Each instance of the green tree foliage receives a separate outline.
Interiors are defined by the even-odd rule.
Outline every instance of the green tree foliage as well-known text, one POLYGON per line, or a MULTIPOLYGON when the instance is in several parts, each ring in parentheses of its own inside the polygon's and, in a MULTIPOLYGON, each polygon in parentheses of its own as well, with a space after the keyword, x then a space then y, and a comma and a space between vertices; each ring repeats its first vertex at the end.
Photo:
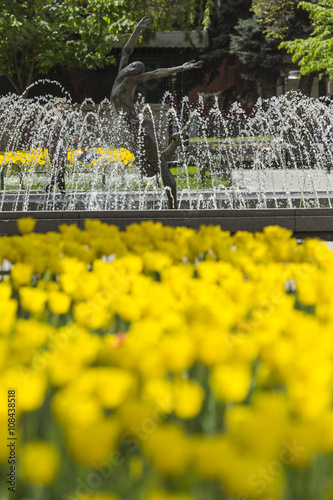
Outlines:
POLYGON ((210 47, 208 52, 203 57, 209 60, 214 60, 223 58, 229 55, 230 41, 230 36, 235 33, 235 27, 237 24, 239 19, 249 18, 250 0, 224 0, 221 6, 215 8, 209 28, 210 47))
POLYGON ((333 4, 332 0, 319 0, 317 5, 309 2, 300 2, 299 7, 306 10, 309 14, 313 28, 313 32, 311 36, 307 38, 298 38, 294 40, 281 42, 281 48, 287 49, 288 53, 293 53, 293 62, 299 64, 301 75, 307 75, 318 71, 320 77, 325 74, 329 75, 330 80, 333 80, 333 4))
MULTIPOLYGON (((285 40, 291 40, 297 38, 307 38, 312 32, 313 28, 310 22, 308 12, 298 8, 299 0, 252 0, 252 10, 257 17, 258 21, 263 23, 266 36, 271 36, 285 40)), ((318 0, 314 0, 310 3, 316 3, 318 0)))
POLYGON ((275 36, 279 38, 284 38, 289 35, 290 31, 294 26, 295 20, 295 12, 297 8, 298 0, 252 0, 252 9, 259 21, 264 22, 265 26, 266 34, 275 36))
POLYGON ((22 93, 34 80, 38 76, 46 74, 57 65, 67 68, 83 67, 87 69, 97 69, 116 62, 111 49, 112 43, 124 40, 141 17, 145 15, 152 18, 151 31, 172 28, 175 22, 186 30, 207 22, 209 18, 209 1, 201 1, 199 9, 196 0, 153 0, 149 1, 139 0, 23 0, 19 2, 11 0, 0 0, 1 15, 0 20, 0 75, 6 76, 17 93, 22 93))
MULTIPOLYGON (((223 2, 215 2, 215 6, 211 15, 211 21, 208 29, 209 37, 209 48, 199 56, 205 60, 205 72, 201 73, 201 83, 205 80, 205 84, 210 85, 216 78, 220 78, 221 71, 228 71, 225 73, 226 81, 226 85, 223 89, 211 94, 205 94, 206 99, 210 100, 212 98, 219 97, 221 106, 226 109, 237 99, 250 108, 257 97, 252 84, 238 77, 239 71, 241 65, 237 56, 230 53, 230 44, 231 36, 236 33, 236 26, 239 19, 246 19, 251 15, 250 10, 251 0, 223 0, 223 2)), ((189 79, 195 76, 196 80, 194 85, 198 85, 198 73, 188 76, 189 79)))
POLYGON ((231 54, 237 55, 243 64, 243 72, 242 76, 247 80, 260 82, 263 88, 263 93, 269 95, 275 87, 278 79, 281 75, 283 56, 282 52, 278 49, 280 41, 273 37, 266 37, 264 31, 265 26, 262 22, 258 22, 258 16, 254 15, 247 19, 240 19, 236 27, 238 33, 231 35, 230 48, 231 54))
POLYGON ((110 53, 110 44, 119 38, 119 33, 123 30, 132 26, 134 22, 127 19, 125 13, 125 0, 106 0, 102 2, 98 0, 89 0, 84 2, 77 0, 66 0, 62 1, 54 0, 29 0, 18 2, 10 0, 2 0, 0 23, 0 74, 7 76, 16 91, 20 94, 33 81, 37 74, 46 74, 57 64, 69 67, 75 66, 77 62, 90 69, 99 67, 114 62, 114 58, 110 53))
MULTIPOLYGON (((253 0, 252 5, 252 9, 255 13, 260 23, 262 23, 262 27, 266 37, 272 37, 281 40, 287 41, 303 38, 307 38, 311 35, 313 28, 309 18, 309 14, 306 10, 298 8, 299 0, 253 0)), ((298 86, 299 90, 305 94, 310 95, 314 76, 311 72, 306 75, 301 75, 298 86)), ((288 67, 289 63, 286 59, 286 72, 288 72, 288 67)), ((318 0, 314 0, 310 3, 316 3, 318 0)), ((283 44, 278 47, 283 49, 283 44)))
POLYGON ((214 7, 214 0, 128 0, 126 3, 127 9, 137 21, 144 16, 148 17, 152 19, 151 30, 154 31, 163 30, 161 31, 178 30, 176 29, 187 31, 187 30, 207 28, 210 23, 210 15, 214 7))

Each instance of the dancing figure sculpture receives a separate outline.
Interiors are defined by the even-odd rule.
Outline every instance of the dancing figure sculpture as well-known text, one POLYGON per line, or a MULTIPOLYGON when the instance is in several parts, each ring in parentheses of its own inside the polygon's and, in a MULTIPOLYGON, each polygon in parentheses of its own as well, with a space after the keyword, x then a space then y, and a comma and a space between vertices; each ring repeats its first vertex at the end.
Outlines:
POLYGON ((145 67, 142 62, 138 61, 128 64, 128 60, 134 49, 137 40, 142 30, 149 26, 150 20, 143 17, 135 28, 131 36, 125 45, 122 51, 119 70, 111 92, 111 100, 117 112, 123 115, 131 132, 133 137, 138 137, 139 131, 143 134, 143 151, 140 157, 140 168, 142 173, 150 178, 160 172, 163 184, 167 188, 168 208, 177 208, 177 195, 175 179, 169 169, 167 162, 180 143, 180 137, 186 133, 189 127, 190 122, 181 132, 173 137, 173 141, 164 152, 160 153, 152 122, 145 118, 141 120, 135 109, 134 102, 134 96, 137 85, 147 80, 164 77, 168 76, 172 74, 189 70, 195 68, 201 68, 203 61, 194 62, 194 61, 187 62, 180 66, 169 68, 161 68, 149 72, 145 72, 145 67))

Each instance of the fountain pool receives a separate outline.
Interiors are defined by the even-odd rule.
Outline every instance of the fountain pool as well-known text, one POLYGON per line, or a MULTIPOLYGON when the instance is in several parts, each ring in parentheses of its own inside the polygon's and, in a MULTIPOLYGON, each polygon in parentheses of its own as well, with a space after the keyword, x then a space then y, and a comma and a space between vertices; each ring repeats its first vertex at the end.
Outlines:
MULTIPOLYGON (((315 209, 332 208, 333 198, 333 158, 330 143, 330 125, 333 121, 333 108, 322 100, 309 98, 293 92, 266 100, 259 100, 249 116, 236 102, 227 113, 221 112, 217 100, 208 111, 204 101, 200 97, 195 108, 184 98, 179 109, 172 105, 171 95, 167 93, 157 111, 142 100, 137 101, 141 115, 152 118, 161 149, 169 143, 173 134, 180 131, 191 115, 192 121, 188 138, 182 141, 168 165, 176 180, 180 210, 202 210, 315 209)), ((55 188, 49 192, 44 191, 54 171, 48 160, 47 149, 53 138, 54 98, 50 96, 28 99, 11 94, 0 98, 0 163, 0 212, 83 212, 164 210, 168 207, 165 189, 158 177, 146 178, 140 173, 140 152, 134 160, 131 151, 140 151, 140 137, 130 137, 123 120, 115 112, 108 100, 98 105, 88 101, 80 105, 71 105, 69 98, 64 99, 67 105, 65 130, 70 130, 68 161, 65 177, 66 189, 65 195, 55 188), (94 156, 85 162, 78 161, 83 147, 94 156)))

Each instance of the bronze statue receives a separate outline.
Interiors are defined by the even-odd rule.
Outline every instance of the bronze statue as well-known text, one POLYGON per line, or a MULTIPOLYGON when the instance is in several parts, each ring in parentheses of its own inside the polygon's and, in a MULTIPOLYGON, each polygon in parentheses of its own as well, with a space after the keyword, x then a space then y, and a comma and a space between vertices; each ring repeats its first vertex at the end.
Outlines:
POLYGON ((190 125, 189 122, 179 135, 178 133, 173 137, 173 141, 165 151, 159 154, 157 139, 154 132, 153 123, 147 119, 140 120, 134 105, 134 95, 137 85, 145 81, 156 78, 165 77, 178 72, 186 71, 193 68, 201 68, 203 61, 194 62, 194 61, 187 62, 180 66, 169 68, 162 68, 149 72, 145 72, 145 67, 143 63, 138 60, 128 65, 128 60, 134 49, 137 40, 141 31, 149 26, 150 20, 144 17, 137 25, 122 51, 119 70, 111 92, 111 100, 117 112, 123 114, 133 137, 138 137, 140 127, 143 134, 143 153, 141 157, 140 167, 143 174, 149 177, 152 177, 160 172, 164 186, 167 187, 168 208, 177 208, 177 201, 176 182, 168 167, 167 162, 177 147, 180 143, 180 137, 186 133, 190 125))

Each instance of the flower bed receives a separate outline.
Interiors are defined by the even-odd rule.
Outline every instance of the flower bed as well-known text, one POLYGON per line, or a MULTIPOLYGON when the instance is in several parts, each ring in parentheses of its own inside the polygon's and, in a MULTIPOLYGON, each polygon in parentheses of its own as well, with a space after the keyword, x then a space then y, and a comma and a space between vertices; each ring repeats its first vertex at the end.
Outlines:
MULTIPOLYGON (((91 159, 81 161, 80 156, 84 153, 80 150, 68 150, 66 174, 66 188, 70 190, 81 189, 102 188, 113 189, 120 188, 138 189, 138 187, 155 185, 150 178, 143 179, 138 168, 134 165, 135 157, 129 150, 122 148, 90 148, 87 152, 91 155, 91 159)), ((50 162, 47 149, 32 148, 28 151, 14 151, 0 152, 0 189, 12 190, 23 189, 43 189, 49 182, 49 177, 54 169, 50 162)), ((169 165, 172 173, 175 178, 179 189, 203 189, 202 174, 199 167, 190 166, 186 168, 182 167, 173 167, 173 161, 169 165)), ((209 188, 228 185, 228 183, 221 174, 215 172, 213 176, 208 170, 205 174, 206 180, 203 187, 209 188)))
MULTIPOLYGON (((81 150, 68 150, 66 174, 67 186, 70 189, 84 188, 88 189, 95 185, 98 176, 102 176, 102 181, 99 183, 105 184, 105 176, 111 176, 115 179, 120 178, 124 183, 124 176, 130 177, 135 175, 133 163, 135 159, 131 152, 123 148, 92 148, 86 151, 91 155, 90 159, 83 161, 80 160, 81 150)), ((14 151, 0 152, 0 165, 1 189, 11 190, 24 189, 43 189, 49 182, 49 177, 53 172, 55 167, 51 165, 47 149, 33 148, 28 151, 14 151)))
POLYGON ((333 254, 321 241, 309 239, 299 245, 288 230, 273 226, 255 234, 240 232, 233 236, 217 227, 201 227, 199 231, 167 227, 151 222, 130 225, 125 232, 96 221, 86 221, 85 231, 73 226, 60 226, 60 233, 33 234, 34 221, 28 218, 18 221, 22 236, 0 237, 2 280, 0 284, 0 367, 1 419, 9 424, 1 427, 0 454, 3 474, 10 478, 7 485, 2 484, 2 498, 14 482, 17 498, 80 500, 137 500, 310 499, 322 500, 332 498, 333 414, 332 410, 333 300, 332 296, 333 254))
MULTIPOLYGON (((10 165, 22 164, 33 167, 37 165, 42 165, 51 168, 51 167, 47 149, 35 149, 33 148, 28 151, 16 151, 0 152, 0 166, 4 165, 4 166, 8 165, 10 170, 10 165)), ((134 161, 134 156, 127 150, 123 148, 115 149, 117 148, 92 148, 90 151, 98 155, 105 162, 114 162, 126 164, 130 163, 134 161)), ((77 156, 82 154, 82 150, 68 150, 67 158, 69 169, 77 160, 77 156)), ((91 161, 84 163, 84 168, 90 168, 97 162, 96 158, 91 161)))

